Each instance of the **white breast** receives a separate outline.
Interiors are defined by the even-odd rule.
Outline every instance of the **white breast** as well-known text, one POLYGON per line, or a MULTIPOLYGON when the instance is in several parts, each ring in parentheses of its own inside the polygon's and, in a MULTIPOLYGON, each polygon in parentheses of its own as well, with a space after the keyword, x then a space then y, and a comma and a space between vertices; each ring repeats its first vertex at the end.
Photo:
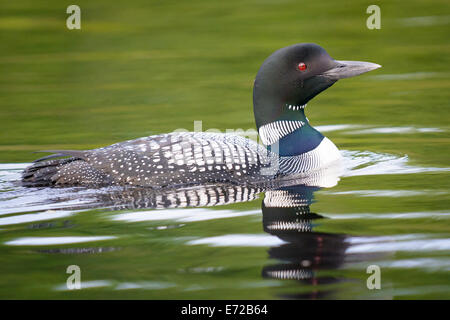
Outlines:
POLYGON ((310 151, 296 156, 286 157, 280 157, 280 166, 281 172, 286 173, 299 173, 311 171, 325 168, 330 165, 342 159, 342 155, 335 145, 328 138, 324 137, 320 144, 314 149, 310 151))
POLYGON ((334 144, 329 139, 325 137, 319 145, 315 149, 300 155, 289 157, 281 157, 279 161, 279 169, 284 175, 281 179, 287 179, 292 180, 295 184, 300 185, 323 187, 332 187, 336 185, 339 180, 344 168, 343 165, 343 158, 340 152, 334 144))

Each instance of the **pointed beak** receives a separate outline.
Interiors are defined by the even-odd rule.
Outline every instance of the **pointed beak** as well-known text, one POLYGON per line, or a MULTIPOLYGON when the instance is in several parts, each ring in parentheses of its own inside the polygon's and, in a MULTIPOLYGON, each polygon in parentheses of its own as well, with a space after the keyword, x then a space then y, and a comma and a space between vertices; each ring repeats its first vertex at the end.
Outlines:
POLYGON ((368 62, 354 61, 336 61, 336 65, 330 69, 324 72, 322 75, 332 80, 336 81, 340 79, 347 78, 355 76, 377 69, 381 67, 381 65, 373 63, 368 62))

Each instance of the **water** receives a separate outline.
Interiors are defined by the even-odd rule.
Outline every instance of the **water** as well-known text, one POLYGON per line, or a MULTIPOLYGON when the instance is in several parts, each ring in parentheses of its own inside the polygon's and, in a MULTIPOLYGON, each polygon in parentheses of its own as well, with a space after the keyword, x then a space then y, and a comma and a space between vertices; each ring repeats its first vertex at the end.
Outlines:
POLYGON ((450 13, 448 0, 381 3, 382 29, 369 31, 365 25, 367 2, 354 0, 345 6, 333 1, 302 3, 301 9, 297 1, 227 1, 222 3, 199 0, 162 2, 133 0, 119 6, 103 1, 77 3, 82 9, 82 31, 72 31, 65 29, 65 9, 56 0, 44 3, 2 2, 0 57, 0 253, 0 298, 67 299, 115 298, 132 299, 410 299, 450 299, 450 243, 449 80, 450 71, 448 30, 450 13), (40 155, 31 153, 38 150, 95 148, 138 137, 172 131, 181 128, 192 130, 194 121, 202 120, 203 129, 254 129, 251 98, 253 80, 261 62, 276 49, 298 42, 316 42, 338 60, 367 60, 384 66, 370 74, 340 81, 308 103, 306 113, 312 124, 334 142, 344 155, 346 170, 340 178, 332 174, 321 189, 304 186, 277 192, 219 186, 160 191, 113 188, 22 188, 18 182, 21 170, 40 155), (81 267, 82 290, 67 290, 67 269, 71 264, 81 267), (381 290, 367 289, 367 267, 373 265, 381 267, 381 290), (196 203, 185 201, 195 194, 196 203))
MULTIPOLYGON (((448 274, 450 270, 448 222, 450 210, 436 210, 408 211, 408 205, 399 210, 395 203, 411 203, 449 197, 446 189, 390 189, 383 187, 383 180, 392 175, 403 181, 434 177, 448 172, 450 168, 413 165, 409 163, 407 156, 343 150, 346 169, 337 186, 320 189, 315 187, 299 186, 276 191, 224 186, 191 187, 174 190, 155 190, 111 187, 96 189, 74 188, 24 188, 16 183, 27 164, 0 164, 0 220, 3 268, 8 276, 3 286, 14 286, 14 291, 2 291, 3 297, 170 298, 359 298, 448 298, 448 274), (79 265, 82 271, 82 290, 78 292, 69 291, 65 283, 67 265, 79 265), (367 268, 377 264, 382 272, 382 290, 370 290, 366 288, 367 268), (372 188, 355 188, 354 182, 361 178, 372 179, 372 188), (392 209, 379 212, 380 206, 372 207, 373 203, 383 203, 392 209), (189 197, 200 200, 187 203, 189 197)), ((348 126, 328 126, 337 130, 357 130, 348 126)))

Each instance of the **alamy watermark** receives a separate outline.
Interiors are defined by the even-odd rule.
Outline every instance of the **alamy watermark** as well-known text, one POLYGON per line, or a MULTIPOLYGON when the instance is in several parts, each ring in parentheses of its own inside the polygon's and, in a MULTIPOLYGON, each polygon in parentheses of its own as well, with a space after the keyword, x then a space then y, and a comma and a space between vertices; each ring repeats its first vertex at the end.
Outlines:
POLYGON ((377 5, 371 5, 367 7, 366 12, 366 13, 371 15, 367 18, 366 23, 367 28, 371 30, 376 29, 381 29, 381 10, 379 6, 377 5))
POLYGON ((66 13, 71 15, 66 19, 66 25, 69 30, 80 29, 81 29, 81 10, 79 6, 77 5, 69 5, 66 10, 66 13))
POLYGON ((367 278, 366 285, 369 290, 380 289, 381 289, 381 270, 379 266, 377 265, 369 265, 366 270, 366 274, 372 274, 367 278))
MULTIPOLYGON (((72 4, 67 7, 66 13, 71 15, 66 19, 66 25, 69 30, 81 29, 81 10, 79 6, 72 4)), ((366 10, 366 13, 371 15, 366 19, 366 24, 367 28, 371 30, 376 29, 381 29, 381 8, 377 5, 369 5, 366 10)))
POLYGON ((67 278, 66 285, 69 290, 81 289, 81 270, 79 266, 77 265, 69 265, 66 270, 66 274, 72 274, 67 278))
MULTIPOLYGON (((164 155, 169 158, 174 154, 174 160, 168 160, 177 165, 191 165, 195 164, 198 166, 225 166, 229 169, 240 169, 243 163, 255 163, 263 164, 260 168, 260 174, 268 176, 276 174, 279 168, 279 143, 278 141, 270 145, 270 151, 267 150, 256 130, 252 128, 245 130, 240 128, 234 129, 225 129, 224 134, 220 129, 212 128, 203 131, 203 124, 201 120, 196 120, 194 123, 194 128, 193 132, 182 128, 177 129, 167 136, 170 141, 164 148, 164 155), (251 139, 260 147, 258 154, 251 152, 245 152, 243 144, 233 140, 237 136, 250 139, 243 143, 248 146, 252 151, 256 151, 253 146, 249 145, 251 139), (195 133, 218 134, 207 138, 208 142, 195 135, 195 133), (221 143, 223 146, 228 144, 230 147, 216 148, 216 143, 221 143)), ((154 145, 154 147, 159 149, 159 145, 154 145)))

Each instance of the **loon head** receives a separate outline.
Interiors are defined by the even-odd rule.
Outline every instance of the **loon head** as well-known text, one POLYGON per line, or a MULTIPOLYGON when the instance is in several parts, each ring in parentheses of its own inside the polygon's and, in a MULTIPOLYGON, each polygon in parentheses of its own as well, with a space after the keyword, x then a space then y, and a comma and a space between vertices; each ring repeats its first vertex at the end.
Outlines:
POLYGON ((351 77, 382 67, 374 63, 354 61, 342 61, 334 60, 320 45, 309 43, 300 43, 277 50, 264 61, 257 74, 254 85, 253 94, 254 112, 256 124, 258 131, 261 126, 281 120, 298 120, 305 119, 303 109, 307 102, 340 79, 351 77))

